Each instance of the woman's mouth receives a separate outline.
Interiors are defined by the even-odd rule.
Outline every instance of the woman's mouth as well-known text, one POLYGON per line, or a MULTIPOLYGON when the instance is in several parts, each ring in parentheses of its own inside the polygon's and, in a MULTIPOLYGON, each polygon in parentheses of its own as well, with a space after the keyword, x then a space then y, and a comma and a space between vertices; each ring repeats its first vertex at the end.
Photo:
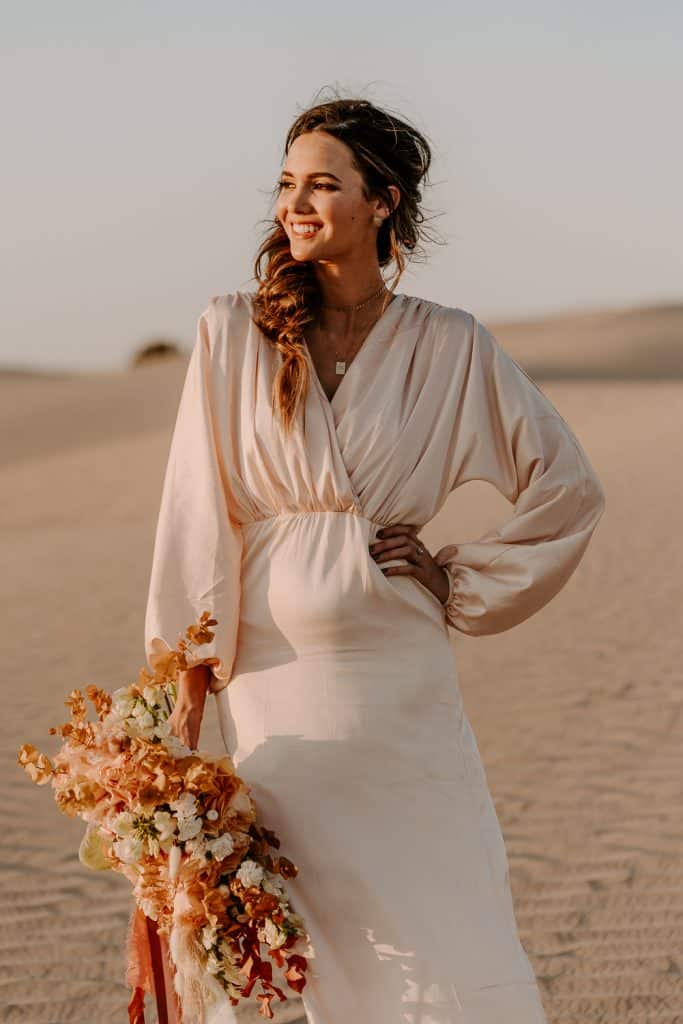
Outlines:
POLYGON ((300 224, 296 223, 291 225, 291 229, 293 234, 298 237, 310 237, 316 234, 320 229, 322 225, 310 224, 300 224))

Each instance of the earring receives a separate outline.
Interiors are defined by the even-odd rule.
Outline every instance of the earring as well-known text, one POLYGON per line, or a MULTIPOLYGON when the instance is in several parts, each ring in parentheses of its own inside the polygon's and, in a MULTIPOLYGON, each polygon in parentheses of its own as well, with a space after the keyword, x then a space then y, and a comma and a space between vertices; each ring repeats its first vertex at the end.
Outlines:
POLYGON ((374 217, 374 223, 379 226, 383 223, 384 217, 383 219, 382 215, 376 214, 374 217))

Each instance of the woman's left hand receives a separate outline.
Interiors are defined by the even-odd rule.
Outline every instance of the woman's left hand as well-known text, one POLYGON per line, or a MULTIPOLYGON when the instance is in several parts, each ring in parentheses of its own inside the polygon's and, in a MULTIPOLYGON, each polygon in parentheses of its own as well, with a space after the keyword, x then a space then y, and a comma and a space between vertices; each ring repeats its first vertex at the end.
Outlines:
POLYGON ((408 559, 409 565, 388 566, 382 569, 385 575, 410 575, 416 578, 433 593, 443 605, 447 601, 450 587, 448 575, 444 569, 438 565, 418 538, 418 527, 401 523, 381 528, 377 533, 377 538, 369 547, 370 553, 377 563, 397 558, 408 559))

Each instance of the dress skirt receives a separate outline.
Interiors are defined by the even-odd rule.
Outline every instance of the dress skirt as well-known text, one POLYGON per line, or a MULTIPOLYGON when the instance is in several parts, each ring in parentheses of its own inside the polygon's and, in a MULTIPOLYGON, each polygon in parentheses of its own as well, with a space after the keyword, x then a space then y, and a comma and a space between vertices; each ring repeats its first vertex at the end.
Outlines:
POLYGON ((465 711, 441 602, 424 587, 405 577, 386 577, 366 553, 376 525, 363 516, 342 511, 269 517, 244 529, 243 584, 238 650, 232 681, 215 695, 225 747, 250 788, 262 821, 277 833, 284 853, 299 867, 299 875, 285 884, 295 910, 303 915, 311 940, 312 956, 302 997, 310 1024, 542 1024, 545 1020, 532 968, 517 935, 504 844, 477 745, 465 711))

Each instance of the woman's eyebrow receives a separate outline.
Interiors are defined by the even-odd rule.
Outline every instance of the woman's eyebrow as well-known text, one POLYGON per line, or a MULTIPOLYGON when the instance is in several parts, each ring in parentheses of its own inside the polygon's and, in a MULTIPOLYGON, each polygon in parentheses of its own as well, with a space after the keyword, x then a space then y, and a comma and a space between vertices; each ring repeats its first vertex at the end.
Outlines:
MULTIPOLYGON (((337 181, 341 182, 340 178, 330 172, 326 172, 312 172, 309 174, 303 176, 310 179, 315 177, 324 176, 331 177, 337 181)), ((292 173, 288 171, 282 171, 282 176, 293 177, 295 176, 292 173)))

